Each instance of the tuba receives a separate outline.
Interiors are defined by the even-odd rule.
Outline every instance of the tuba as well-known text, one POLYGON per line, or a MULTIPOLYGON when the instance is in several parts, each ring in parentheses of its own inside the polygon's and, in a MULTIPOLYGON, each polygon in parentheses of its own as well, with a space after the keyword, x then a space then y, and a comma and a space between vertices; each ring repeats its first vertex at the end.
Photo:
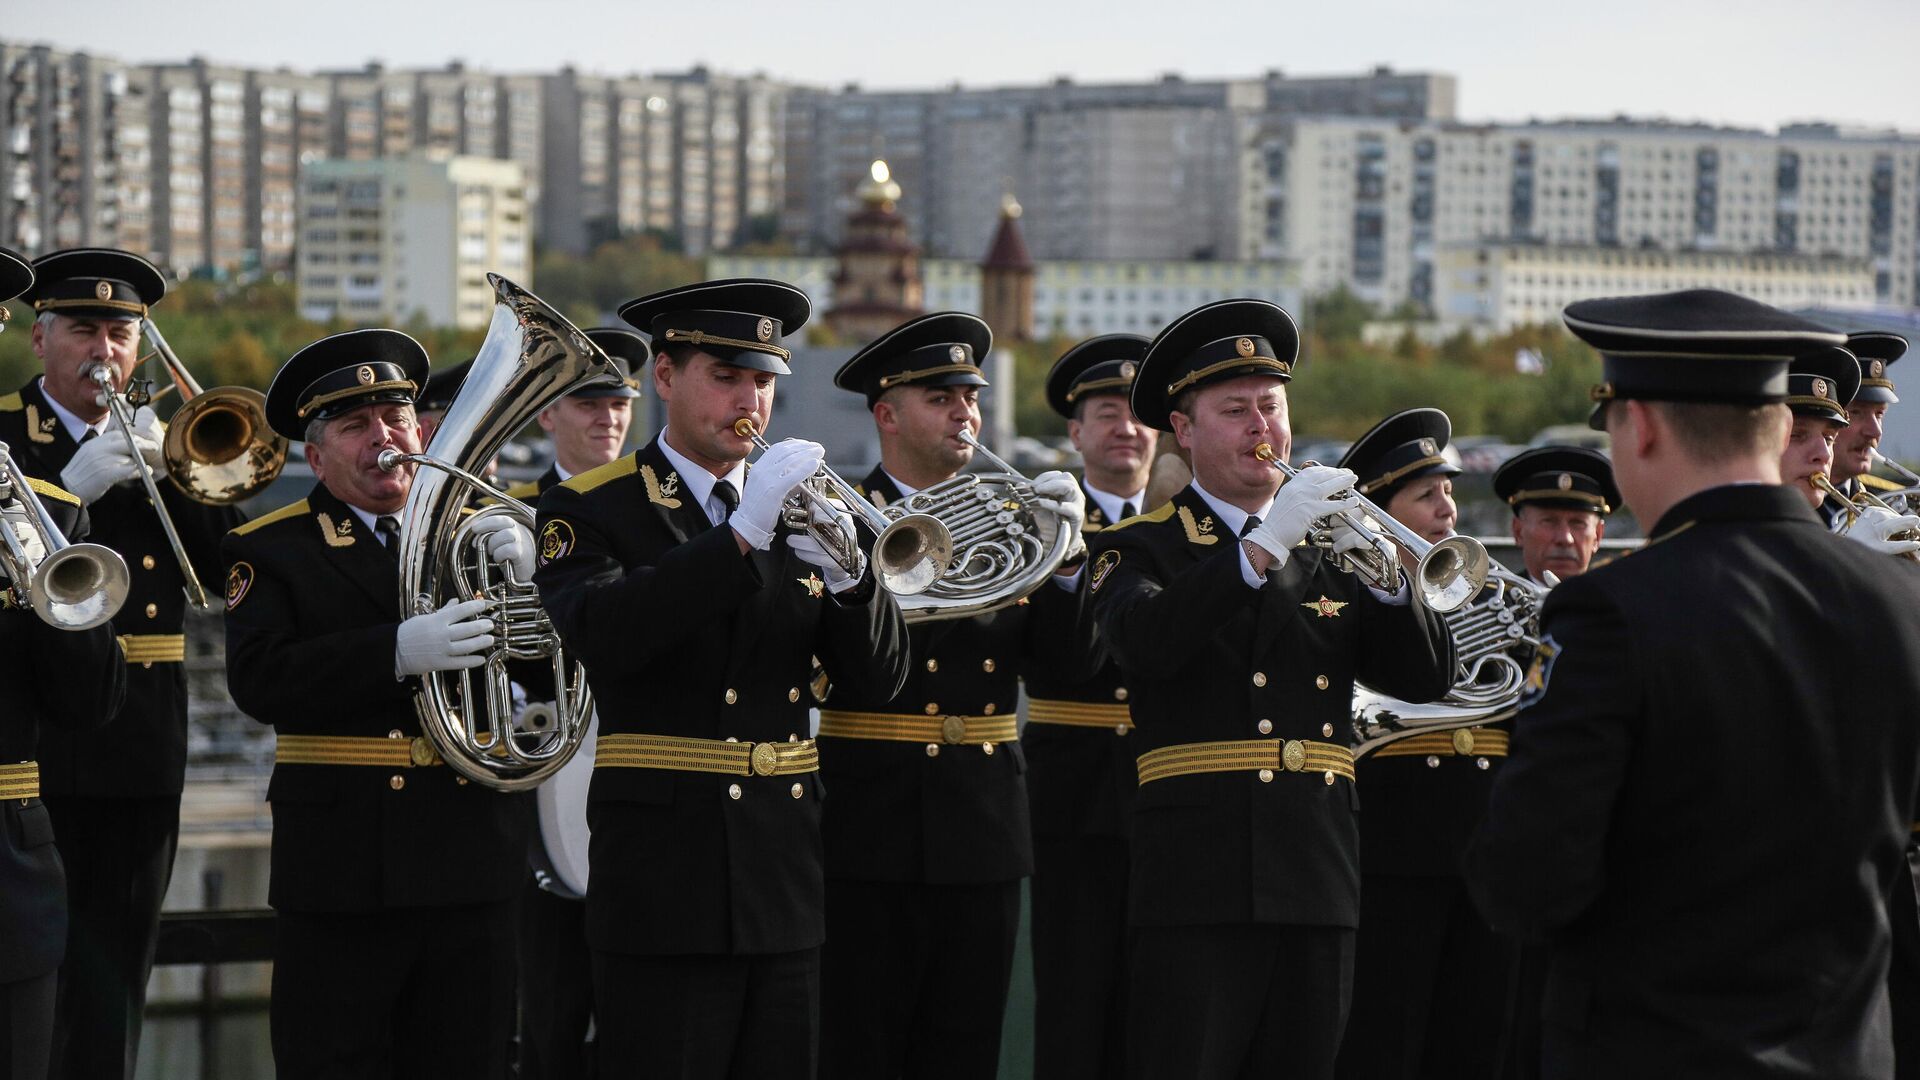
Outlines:
POLYGON ((425 467, 415 475, 402 513, 400 537, 400 601, 403 617, 435 610, 452 598, 487 598, 497 641, 481 667, 425 674, 415 704, 424 733, 442 758, 465 778, 503 792, 532 789, 567 763, 583 742, 593 708, 583 666, 569 662, 534 586, 488 560, 475 524, 501 514, 532 531, 534 509, 495 490, 478 475, 502 445, 547 405, 583 383, 617 371, 605 354, 556 310, 503 277, 489 273, 497 304, 480 351, 424 454, 382 451, 379 466, 390 471, 412 464, 425 467), (516 716, 507 664, 511 661, 543 661, 551 668, 555 693, 552 706, 529 707, 516 716))
POLYGON ((107 547, 90 543, 70 544, 46 511, 31 483, 4 442, 0 442, 0 557, 0 585, 18 607, 31 608, 48 626, 69 631, 87 630, 108 622, 123 605, 129 586, 129 571, 120 555, 107 547))
POLYGON ((1547 590, 1532 580, 1497 567, 1489 571, 1484 587, 1473 602, 1444 616, 1456 651, 1456 676, 1451 690, 1438 701, 1424 704, 1405 703, 1362 685, 1355 687, 1352 718, 1353 749, 1357 759, 1407 736, 1479 726, 1513 716, 1526 687, 1528 669, 1540 641, 1539 619, 1547 590))

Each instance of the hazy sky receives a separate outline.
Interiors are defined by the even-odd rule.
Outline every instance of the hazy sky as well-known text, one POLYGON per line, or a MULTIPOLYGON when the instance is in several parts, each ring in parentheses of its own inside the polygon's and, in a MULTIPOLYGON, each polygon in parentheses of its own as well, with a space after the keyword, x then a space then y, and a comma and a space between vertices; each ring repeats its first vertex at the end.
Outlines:
POLYGON ((1920 76, 1912 63, 1920 32, 1917 0, 1609 0, 1601 3, 1531 0, 1330 0, 1298 5, 1275 0, 1075 3, 992 0, 701 3, 481 0, 436 4, 365 0, 264 4, 256 0, 89 0, 84 4, 14 0, 0 36, 141 61, 189 58, 301 69, 354 66, 375 58, 397 67, 442 64, 451 59, 500 71, 545 71, 567 64, 599 73, 678 70, 703 62, 718 71, 768 73, 809 84, 899 88, 1027 83, 1068 75, 1080 81, 1134 81, 1177 71, 1191 78, 1254 75, 1276 67, 1291 74, 1348 73, 1380 65, 1457 75, 1460 117, 1479 120, 1628 113, 1766 127, 1811 118, 1920 131, 1920 76))

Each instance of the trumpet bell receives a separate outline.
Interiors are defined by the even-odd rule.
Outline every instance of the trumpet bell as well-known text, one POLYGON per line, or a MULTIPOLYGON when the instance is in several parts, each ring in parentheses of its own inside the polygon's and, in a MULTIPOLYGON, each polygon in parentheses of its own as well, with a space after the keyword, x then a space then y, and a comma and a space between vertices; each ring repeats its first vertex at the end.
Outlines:
POLYGON ((43 621, 56 628, 69 631, 87 630, 108 622, 123 604, 129 588, 129 573, 123 559, 115 552, 96 543, 69 544, 45 559, 36 570, 29 590, 34 611, 43 621))
POLYGON ((951 533, 936 516, 915 512, 895 520, 881 532, 873 548, 873 568, 882 585, 895 595, 919 595, 934 585, 952 562, 954 549, 951 533))
POLYGON ((163 448, 169 479, 186 495, 204 504, 225 505, 245 500, 271 483, 284 468, 289 442, 266 424, 264 394, 247 387, 225 387, 201 392, 182 404, 169 422, 163 448))
POLYGON ((1479 594, 1491 571, 1491 559, 1483 544, 1471 536, 1455 535, 1437 542, 1420 558, 1415 575, 1423 604, 1437 612, 1449 613, 1459 609, 1479 594))

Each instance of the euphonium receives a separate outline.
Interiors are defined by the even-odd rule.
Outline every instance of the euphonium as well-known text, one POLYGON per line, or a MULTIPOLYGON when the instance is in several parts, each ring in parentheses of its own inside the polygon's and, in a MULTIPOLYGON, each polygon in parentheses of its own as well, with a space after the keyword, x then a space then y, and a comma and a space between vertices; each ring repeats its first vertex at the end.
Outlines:
POLYGON ((532 531, 534 509, 491 488, 479 475, 505 442, 549 404, 582 384, 617 370, 603 352, 557 311, 503 277, 488 274, 497 301, 487 337, 424 454, 382 451, 379 466, 392 471, 410 464, 425 466, 413 478, 400 523, 400 599, 403 617, 435 610, 452 598, 486 598, 497 644, 479 668, 428 673, 415 700, 423 731, 445 762, 470 780, 504 792, 530 789, 561 768, 581 745, 593 708, 583 667, 568 661, 534 586, 488 560, 476 524, 501 514, 532 531), (515 716, 508 661, 546 661, 553 673, 553 709, 529 708, 515 716))
MULTIPOLYGON (((1352 488, 1340 492, 1335 498, 1359 500, 1360 520, 1343 511, 1333 519, 1357 531, 1382 534, 1416 562, 1414 593, 1425 605, 1438 613, 1452 612, 1477 596, 1491 571, 1491 560, 1483 545, 1471 537, 1456 534, 1437 543, 1428 542, 1352 488)), ((1375 548, 1340 554, 1336 564, 1382 592, 1397 592, 1399 585, 1399 567, 1375 548)), ((1254 455, 1269 463, 1291 481, 1299 471, 1279 459, 1269 443, 1255 446, 1254 455)), ((1327 546, 1323 536, 1313 538, 1316 545, 1327 546)), ((1330 522, 1320 522, 1323 534, 1330 522)))
POLYGON ((129 587, 129 572, 121 556, 105 546, 88 543, 70 544, 52 519, 5 443, 0 441, 0 576, 17 606, 32 609, 44 622, 58 629, 80 632, 107 623, 122 606, 129 587))

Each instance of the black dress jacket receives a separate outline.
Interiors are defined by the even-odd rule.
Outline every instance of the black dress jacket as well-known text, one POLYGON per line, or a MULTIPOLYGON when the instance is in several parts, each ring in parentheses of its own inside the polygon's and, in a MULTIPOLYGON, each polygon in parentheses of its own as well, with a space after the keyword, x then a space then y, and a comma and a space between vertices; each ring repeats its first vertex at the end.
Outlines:
MULTIPOLYGON (((41 620, 31 609, 12 606, 9 596, 0 595, 0 684, 6 687, 0 713, 0 766, 33 760, 41 731, 57 728, 83 730, 103 725, 120 706, 125 684, 126 664, 109 624, 80 632, 56 629, 41 620)), ((0 801, 0 984, 41 976, 60 965, 67 934, 65 879, 48 810, 37 798, 0 801)), ((76 498, 63 492, 41 491, 37 497, 69 542, 86 539, 88 517, 76 498)), ((0 575, 0 590, 9 583, 0 575)))
POLYGON ((1793 488, 1741 484, 1704 490, 1669 509, 1644 548, 1557 586, 1542 613, 1548 643, 1538 668, 1539 696, 1515 718, 1512 751, 1468 855, 1469 883, 1494 929, 1547 942, 1551 964, 1543 1004, 1543 1044, 1549 1075, 1850 1078, 1891 1075, 1885 976, 1890 955, 1889 892, 1910 885, 1903 855, 1920 790, 1920 732, 1910 705, 1920 698, 1920 569, 1829 534, 1793 488), (1873 679, 1861 678, 1860 657, 1874 656, 1873 679))
MULTIPOLYGON (((375 535, 323 485, 316 485, 306 499, 263 516, 228 535, 223 548, 230 565, 227 581, 227 674, 232 700, 246 715, 275 728, 277 734, 409 739, 422 735, 414 700, 420 680, 395 676, 395 648, 400 609, 398 563, 375 535)), ((411 769, 361 765, 276 764, 267 791, 274 815, 269 900, 277 910, 308 912, 361 912, 390 908, 498 902, 515 896, 524 873, 528 794, 505 794, 463 780, 446 764, 411 769)))
MULTIPOLYGON (((829 876, 857 881, 940 884, 979 884, 1017 880, 1032 873, 1033 853, 1023 751, 1017 738, 993 745, 945 745, 932 752, 919 743, 852 738, 822 738, 823 772, 834 794, 825 821, 829 876)), ((1081 608, 1080 595, 1048 580, 1022 601, 984 615, 919 623, 910 628, 911 664, 904 685, 891 693, 835 683, 823 711, 922 716, 1016 717, 1021 674, 1054 670, 1071 679, 1083 673, 1087 660, 1073 633, 1081 608)), ((902 493, 878 466, 859 485, 860 492, 881 507, 900 501, 902 493)))
MULTIPOLYGON (((1201 741, 1277 739, 1345 743, 1356 677, 1412 703, 1433 700, 1449 688, 1454 666, 1451 640, 1440 617, 1416 603, 1387 604, 1312 547, 1301 547, 1256 590, 1243 579, 1238 544, 1191 485, 1160 509, 1097 533, 1088 583, 1103 639, 1123 671, 1130 693, 1138 752, 1201 741)), ((1131 908, 1134 925, 1266 923, 1354 927, 1359 920, 1360 848, 1358 817, 1362 792, 1343 778, 1327 783, 1319 772, 1279 773, 1265 783, 1251 770, 1174 776, 1140 786, 1133 811, 1131 908)))
MULTIPOLYGON (((1137 779, 1135 764, 1136 740, 1113 727, 1088 727, 1032 722, 1031 713, 1020 739, 1026 753, 1033 833, 1037 836, 1126 836, 1137 779)), ((1091 675, 1079 679, 1064 677, 1060 666, 1037 665, 1025 675, 1028 701, 1059 702, 1101 706, 1116 714, 1126 711, 1130 695, 1118 663, 1105 655, 1092 619, 1083 619, 1077 644, 1089 651, 1088 661, 1096 665, 1091 675)), ((1110 525, 1091 494, 1087 494, 1085 536, 1091 545, 1095 535, 1110 525)))
MULTIPOLYGON (((869 579, 838 596, 778 537, 769 550, 741 554, 732 528, 712 525, 655 440, 636 452, 549 489, 540 500, 541 567, 534 578, 566 646, 587 668, 602 735, 651 734, 748 743, 801 741, 808 736, 808 684, 815 655, 840 685, 883 695, 898 689, 906 663, 906 629, 897 605, 869 579)), ((764 954, 816 947, 825 939, 820 775, 733 776, 642 768, 598 768, 588 802, 593 872, 587 899, 587 931, 593 948, 631 954, 764 954)))
MULTIPOLYGON (((183 790, 187 747, 188 694, 184 666, 179 662, 130 663, 123 704, 110 723, 81 730, 59 725, 43 730, 38 751, 44 792, 51 796, 138 797, 177 795, 183 790)), ((188 605, 183 588, 185 578, 142 484, 119 483, 87 507, 92 540, 123 555, 131 580, 126 601, 112 622, 114 635, 181 635, 188 605)), ((28 474, 56 483, 79 447, 55 414, 37 378, 14 393, 0 397, 0 436, 28 474)), ((156 483, 210 602, 217 604, 225 567, 218 553, 222 536, 244 519, 237 507, 212 507, 187 498, 163 475, 156 483)), ((110 423, 99 438, 124 439, 119 429, 110 423)))

